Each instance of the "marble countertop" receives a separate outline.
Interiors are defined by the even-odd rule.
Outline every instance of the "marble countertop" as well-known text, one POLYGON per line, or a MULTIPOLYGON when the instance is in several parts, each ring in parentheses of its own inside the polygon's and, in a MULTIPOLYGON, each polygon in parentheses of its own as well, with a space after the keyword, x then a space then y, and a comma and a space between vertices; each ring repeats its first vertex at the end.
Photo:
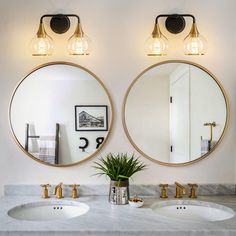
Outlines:
MULTIPOLYGON (((143 208, 133 208, 128 205, 123 205, 119 206, 108 203, 107 196, 88 196, 80 197, 77 201, 83 202, 89 205, 90 211, 84 215, 79 217, 60 221, 36 222, 30 221, 22 221, 16 220, 8 216, 7 212, 11 208, 24 203, 56 200, 53 198, 45 200, 34 196, 6 196, 0 199, 0 236, 21 235, 59 235, 74 236, 72 235, 89 236, 101 236, 105 235, 112 236, 134 236, 173 235, 177 236, 202 235, 212 235, 216 236, 220 235, 236 235, 236 216, 228 220, 217 222, 189 222, 167 218, 163 216, 159 216, 149 208, 154 202, 162 201, 160 198, 144 197, 145 202, 143 208)), ((207 201, 221 204, 230 207, 236 212, 236 196, 201 196, 197 200, 207 201)), ((68 198, 67 200, 72 200, 68 198)))

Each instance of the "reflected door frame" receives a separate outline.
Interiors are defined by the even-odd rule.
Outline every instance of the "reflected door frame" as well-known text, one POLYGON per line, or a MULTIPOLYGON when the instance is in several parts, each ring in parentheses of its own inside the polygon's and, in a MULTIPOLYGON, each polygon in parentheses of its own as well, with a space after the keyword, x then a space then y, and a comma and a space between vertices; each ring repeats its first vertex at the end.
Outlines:
POLYGON ((174 75, 170 75, 170 146, 170 163, 182 163, 190 161, 191 146, 190 137, 191 128, 190 119, 190 65, 182 65, 176 69, 174 75))

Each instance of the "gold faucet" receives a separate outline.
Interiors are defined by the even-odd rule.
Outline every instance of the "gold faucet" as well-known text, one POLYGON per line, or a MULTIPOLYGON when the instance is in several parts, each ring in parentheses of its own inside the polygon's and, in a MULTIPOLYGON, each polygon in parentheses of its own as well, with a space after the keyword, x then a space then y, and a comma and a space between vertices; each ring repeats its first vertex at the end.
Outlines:
POLYGON ((188 186, 190 187, 190 193, 189 198, 197 198, 197 189, 198 185, 196 184, 190 184, 189 182, 188 186))
POLYGON ((63 183, 62 182, 60 183, 56 186, 54 191, 54 195, 56 195, 56 198, 60 199, 63 198, 62 187, 63 183))
POLYGON ((70 196, 74 199, 78 198, 79 197, 77 187, 81 186, 77 184, 72 184, 74 185, 69 185, 69 187, 72 187, 72 196, 70 196))
POLYGON ((160 184, 159 186, 161 189, 160 198, 168 198, 167 191, 168 184, 160 184))
POLYGON ((186 193, 186 190, 184 186, 177 182, 175 182, 176 188, 176 193, 175 198, 182 198, 182 195, 186 193))
POLYGON ((49 196, 48 187, 52 187, 51 186, 50 184, 42 184, 41 187, 43 187, 43 191, 42 198, 46 198, 44 199, 49 198, 49 196))

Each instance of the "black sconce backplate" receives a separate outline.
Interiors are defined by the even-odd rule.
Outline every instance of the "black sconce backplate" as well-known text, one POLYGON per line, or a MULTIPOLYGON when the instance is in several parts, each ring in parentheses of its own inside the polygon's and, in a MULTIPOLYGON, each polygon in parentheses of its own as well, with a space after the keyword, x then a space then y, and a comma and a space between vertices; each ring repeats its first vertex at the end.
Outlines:
POLYGON ((184 29, 186 24, 184 17, 180 15, 174 14, 173 15, 169 15, 166 20, 165 23, 166 28, 170 33, 175 34, 181 33, 184 29))
POLYGON ((70 27, 70 22, 69 18, 66 15, 60 14, 53 16, 50 21, 50 26, 53 31, 58 34, 62 34, 68 31, 70 27))

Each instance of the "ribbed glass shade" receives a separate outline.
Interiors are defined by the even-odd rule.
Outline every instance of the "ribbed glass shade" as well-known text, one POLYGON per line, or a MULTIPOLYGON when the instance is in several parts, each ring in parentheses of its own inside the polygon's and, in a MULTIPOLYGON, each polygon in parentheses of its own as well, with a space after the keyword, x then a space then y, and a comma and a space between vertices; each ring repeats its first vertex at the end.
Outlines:
POLYGON ((164 36, 160 38, 153 38, 152 36, 148 38, 145 43, 145 50, 147 55, 150 56, 160 56, 167 55, 168 43, 167 39, 164 36))
POLYGON ((207 42, 205 38, 203 36, 199 35, 198 37, 194 37, 188 36, 184 41, 184 51, 186 55, 204 55, 206 53, 207 47, 207 42))
POLYGON ((47 56, 52 54, 53 50, 53 42, 51 38, 51 37, 48 36, 44 28, 44 26, 42 22, 40 22, 38 31, 35 37, 31 40, 30 45, 30 49, 33 56, 47 56))
POLYGON ((51 38, 47 35, 46 37, 41 37, 35 36, 32 40, 30 44, 31 55, 32 54, 34 56, 47 56, 52 54, 53 50, 53 43, 51 38))
POLYGON ((168 41, 166 37, 161 33, 159 26, 156 22, 151 36, 146 40, 145 45, 145 50, 147 55, 150 56, 160 56, 167 55, 168 45, 168 41))
POLYGON ((68 51, 70 55, 89 55, 90 53, 90 48, 91 42, 87 35, 85 35, 84 32, 82 36, 74 34, 74 35, 69 38, 68 43, 68 51))
POLYGON ((193 23, 192 28, 189 34, 184 40, 184 51, 186 55, 205 55, 207 48, 207 42, 205 38, 201 35, 200 34, 197 29, 196 24, 197 23, 193 23))

